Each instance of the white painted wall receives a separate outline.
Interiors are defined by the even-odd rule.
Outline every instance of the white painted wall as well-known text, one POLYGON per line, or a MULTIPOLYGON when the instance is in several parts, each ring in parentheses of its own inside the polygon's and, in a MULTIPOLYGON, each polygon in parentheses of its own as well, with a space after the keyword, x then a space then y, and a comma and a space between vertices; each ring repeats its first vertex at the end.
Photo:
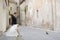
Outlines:
POLYGON ((60 33, 60 1, 57 0, 56 3, 56 17, 57 21, 56 25, 57 25, 55 29, 55 31, 60 33))
POLYGON ((1 0, 0 1, 0 31, 4 31, 2 32, 6 31, 6 26, 7 28, 8 22, 7 24, 8 20, 7 16, 8 14, 7 13, 7 9, 6 8, 8 7, 4 8, 3 7, 3 2, 5 1, 1 0))

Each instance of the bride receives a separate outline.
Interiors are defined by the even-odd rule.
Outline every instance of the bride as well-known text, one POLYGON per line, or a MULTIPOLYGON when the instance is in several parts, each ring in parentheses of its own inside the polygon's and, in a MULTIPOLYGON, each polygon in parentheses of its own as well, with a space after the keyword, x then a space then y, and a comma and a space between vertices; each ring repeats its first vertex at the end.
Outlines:
POLYGON ((8 30, 5 35, 8 36, 16 36, 16 38, 19 34, 18 29, 19 25, 17 24, 15 25, 14 25, 10 28, 8 30))

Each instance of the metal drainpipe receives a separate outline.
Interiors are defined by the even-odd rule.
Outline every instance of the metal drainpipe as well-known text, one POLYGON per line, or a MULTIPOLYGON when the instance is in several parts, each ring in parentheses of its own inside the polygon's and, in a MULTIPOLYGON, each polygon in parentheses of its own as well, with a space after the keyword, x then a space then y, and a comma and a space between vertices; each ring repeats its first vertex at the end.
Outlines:
POLYGON ((53 29, 54 31, 54 27, 56 26, 56 0, 51 0, 52 4, 51 2, 52 12, 52 19, 53 29))
POLYGON ((21 24, 20 17, 20 6, 18 6, 18 10, 19 16, 19 24, 21 24))
MULTIPOLYGON (((25 22, 25 26, 27 26, 26 21, 26 16, 28 8, 28 5, 25 5, 25 22), (27 8, 26 9, 26 7, 27 7, 27 8)), ((26 4, 26 1, 28 0, 25 0, 25 4, 26 4)))
POLYGON ((53 1, 51 0, 51 4, 52 12, 52 25, 54 28, 54 15, 53 12, 54 14, 53 9, 53 1))
POLYGON ((18 12, 19 16, 18 15, 19 20, 18 18, 19 21, 18 24, 21 24, 20 17, 20 0, 19 1, 19 3, 17 7, 18 12))
POLYGON ((54 1, 55 5, 55 24, 54 28, 57 27, 57 19, 56 8, 56 0, 54 1))

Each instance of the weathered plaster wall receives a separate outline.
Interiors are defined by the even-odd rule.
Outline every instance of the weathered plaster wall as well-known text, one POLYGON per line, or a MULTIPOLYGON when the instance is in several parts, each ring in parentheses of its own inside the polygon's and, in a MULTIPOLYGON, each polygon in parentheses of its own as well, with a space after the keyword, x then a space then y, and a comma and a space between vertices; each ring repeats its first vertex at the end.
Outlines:
POLYGON ((33 25, 37 27, 42 27, 42 25, 47 25, 45 26, 43 27, 45 28, 46 27, 47 28, 46 26, 50 27, 48 26, 52 26, 52 12, 51 1, 49 0, 50 1, 46 0, 29 0, 28 5, 27 20, 27 25, 33 25), (37 12, 38 9, 38 14, 37 12))
POLYGON ((20 6, 20 19, 21 25, 25 25, 25 9, 26 3, 24 1, 20 6))
POLYGON ((13 3, 9 3, 9 8, 10 14, 14 14, 12 13, 17 12, 17 4, 13 3))

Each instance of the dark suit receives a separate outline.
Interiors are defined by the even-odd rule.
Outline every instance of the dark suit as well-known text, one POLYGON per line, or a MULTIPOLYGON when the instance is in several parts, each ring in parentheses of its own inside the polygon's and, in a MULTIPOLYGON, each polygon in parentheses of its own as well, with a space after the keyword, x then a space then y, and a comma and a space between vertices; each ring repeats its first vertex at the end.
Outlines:
POLYGON ((12 25, 17 24, 17 18, 13 15, 11 15, 12 23, 12 25))

